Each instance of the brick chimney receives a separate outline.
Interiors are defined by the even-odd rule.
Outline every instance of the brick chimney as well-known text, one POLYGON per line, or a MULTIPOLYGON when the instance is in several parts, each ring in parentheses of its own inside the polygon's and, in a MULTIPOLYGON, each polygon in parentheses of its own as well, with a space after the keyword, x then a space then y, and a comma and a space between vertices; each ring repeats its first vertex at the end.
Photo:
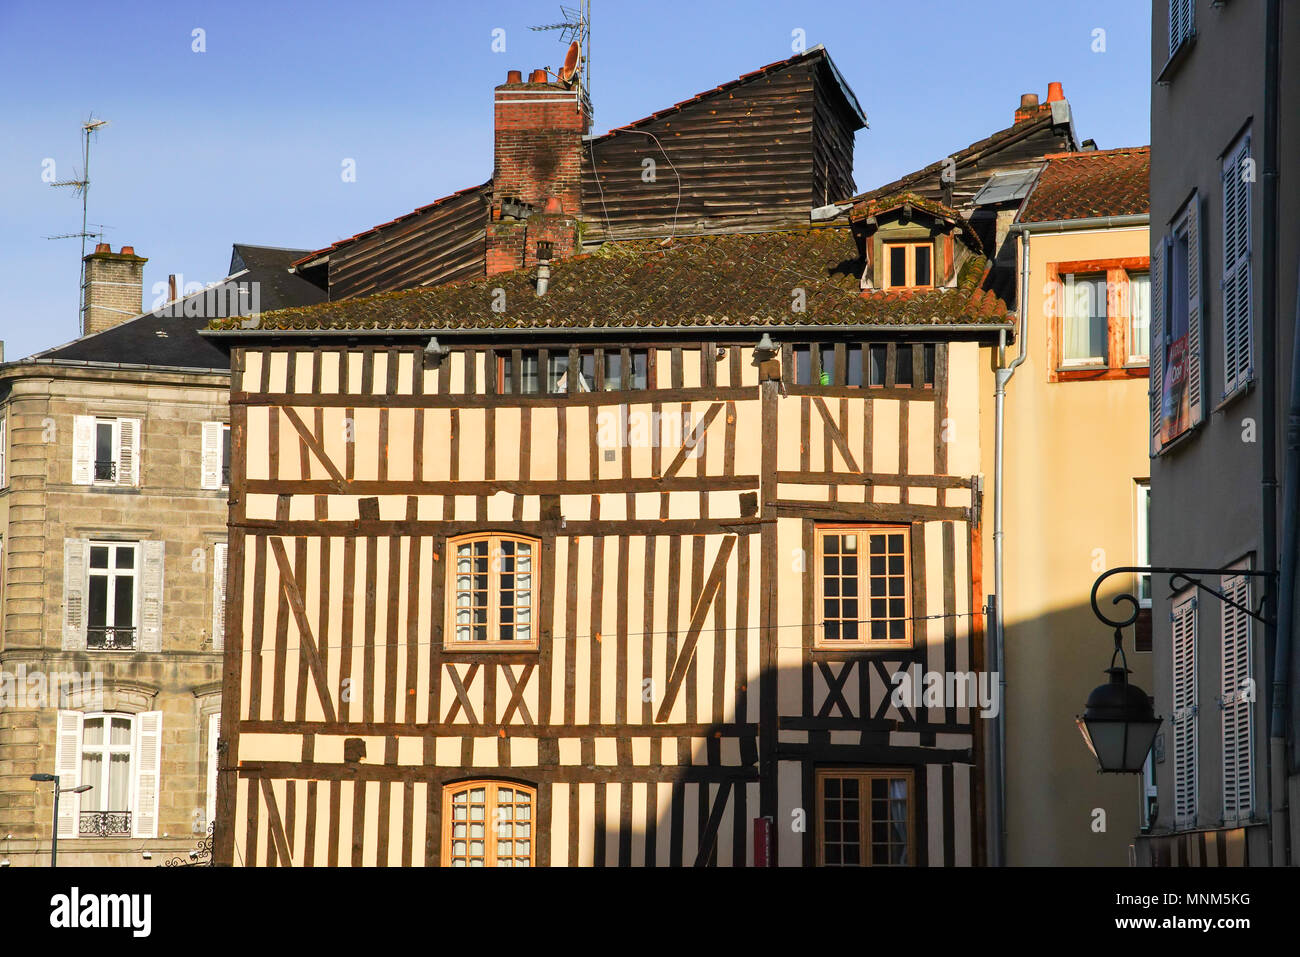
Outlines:
POLYGON ((581 164, 583 135, 589 130, 590 118, 578 88, 548 81, 544 70, 534 70, 525 83, 519 70, 508 72, 507 82, 494 90, 495 132, 493 202, 487 233, 487 275, 535 265, 538 242, 551 242, 552 260, 574 253, 578 242, 577 223, 582 211, 581 164))
POLYGON ((143 312, 143 268, 148 259, 136 255, 132 246, 124 246, 115 254, 108 243, 100 243, 84 260, 85 271, 83 292, 84 302, 81 330, 83 336, 106 330, 138 316, 143 312))

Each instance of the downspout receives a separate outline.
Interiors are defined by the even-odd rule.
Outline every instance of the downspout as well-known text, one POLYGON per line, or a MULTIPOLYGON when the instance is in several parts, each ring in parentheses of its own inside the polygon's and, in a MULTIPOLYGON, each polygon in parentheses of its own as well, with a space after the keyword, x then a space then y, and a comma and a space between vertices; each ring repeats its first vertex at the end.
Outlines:
MULTIPOLYGON (((1275 648, 1274 677, 1271 691, 1270 764, 1274 834, 1275 863, 1289 864, 1289 858, 1279 850, 1286 848, 1288 808, 1286 782, 1289 766, 1287 750, 1288 678, 1293 669, 1291 648, 1296 624, 1297 560, 1300 549, 1300 264, 1297 264, 1296 313, 1286 434, 1282 538, 1280 565, 1277 642, 1275 648)), ((1293 748, 1300 739, 1293 731, 1291 738, 1293 748)), ((1294 724, 1296 710, 1292 706, 1290 713, 1294 724)))
MULTIPOLYGON (((1265 24, 1265 120, 1262 189, 1262 279, 1259 347, 1260 389, 1262 559, 1266 570, 1278 570, 1277 511, 1277 411, 1278 270, 1278 114, 1280 0, 1268 0, 1265 24)), ((1271 864, 1288 864, 1286 779, 1287 775, 1286 730, 1290 635, 1280 630, 1278 588, 1266 587, 1263 606, 1265 623, 1265 649, 1273 648, 1274 662, 1271 693, 1270 752, 1271 864)))
POLYGON ((995 445, 993 542, 994 550, 994 659, 991 663, 999 678, 1001 708, 995 718, 995 731, 991 748, 994 771, 994 798, 992 806, 994 844, 993 866, 1006 866, 1006 762, 1005 739, 1007 701, 1004 632, 1005 597, 1003 584, 1004 568, 1003 549, 1005 399, 1006 386, 1018 367, 1027 359, 1027 312, 1030 233, 1026 230, 1020 230, 1021 254, 1019 300, 1018 356, 1008 365, 1002 368, 1001 362, 1005 355, 1005 332, 1002 336, 999 349, 999 367, 995 371, 995 445))

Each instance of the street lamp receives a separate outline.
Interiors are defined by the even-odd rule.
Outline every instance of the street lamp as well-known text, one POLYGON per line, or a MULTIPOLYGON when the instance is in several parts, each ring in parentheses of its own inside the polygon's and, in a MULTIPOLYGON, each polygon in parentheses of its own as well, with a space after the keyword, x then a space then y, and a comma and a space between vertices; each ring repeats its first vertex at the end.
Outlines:
POLYGON ((1129 670, 1122 647, 1122 631, 1118 626, 1115 630, 1115 647, 1110 666, 1105 672, 1111 677, 1108 682, 1095 688, 1087 699, 1084 715, 1076 719, 1076 723, 1089 749, 1097 760, 1100 773, 1141 773, 1162 720, 1154 715, 1150 699, 1144 690, 1128 682, 1129 670), (1116 656, 1121 664, 1115 665, 1116 656))
POLYGON ((1089 749, 1097 760, 1100 773, 1141 773, 1162 722, 1154 713, 1150 699, 1144 690, 1128 682, 1129 671, 1122 646, 1122 629, 1136 622, 1141 606, 1136 596, 1125 593, 1112 598, 1112 605, 1127 601, 1133 610, 1125 619, 1111 619, 1098 606, 1098 592, 1103 581, 1115 574, 1170 574, 1171 591, 1188 584, 1214 595, 1227 605, 1236 608, 1258 620, 1266 621, 1260 614, 1205 584, 1191 575, 1243 575, 1271 579, 1273 573, 1251 570, 1178 567, 1126 566, 1106 570, 1095 580, 1091 594, 1092 610, 1099 620, 1114 628, 1114 652, 1108 669, 1109 681, 1093 690, 1087 700, 1083 716, 1076 718, 1076 723, 1089 749))
MULTIPOLYGON (((30 776, 31 781, 41 783, 54 782, 54 796, 53 819, 51 853, 51 867, 57 867, 58 814, 60 795, 62 791, 60 781, 57 775, 45 773, 37 773, 30 776)), ((79 794, 90 790, 94 786, 88 784, 68 789, 68 793, 79 794)))

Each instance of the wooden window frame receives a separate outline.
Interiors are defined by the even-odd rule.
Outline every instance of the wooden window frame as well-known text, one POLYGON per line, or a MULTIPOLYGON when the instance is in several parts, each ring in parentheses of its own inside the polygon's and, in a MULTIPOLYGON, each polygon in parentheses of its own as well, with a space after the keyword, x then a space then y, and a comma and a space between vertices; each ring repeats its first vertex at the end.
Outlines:
POLYGON ((541 575, 541 541, 535 537, 503 532, 482 532, 450 537, 446 544, 447 567, 446 604, 444 619, 444 650, 462 652, 495 652, 534 651, 539 648, 541 575), (498 634, 500 605, 496 599, 499 590, 496 584, 499 569, 493 569, 490 562, 499 555, 500 542, 506 540, 530 545, 532 552, 532 599, 529 606, 531 638, 527 641, 503 640, 492 636, 498 634), (456 550, 459 546, 479 541, 488 541, 489 571, 488 638, 482 641, 472 640, 464 642, 456 641, 456 550))
POLYGON ((1150 272, 1150 256, 1053 262, 1046 265, 1046 281, 1049 292, 1044 303, 1048 341, 1048 381, 1053 382, 1143 378, 1149 375, 1150 349, 1145 363, 1131 363, 1129 336, 1131 325, 1131 298, 1128 293, 1129 273, 1150 272), (1108 348, 1106 363, 1067 365, 1063 364, 1064 321, 1063 306, 1064 277, 1068 275, 1092 275, 1105 274, 1107 283, 1108 348))
POLYGON ((485 803, 484 867, 496 867, 496 836, 492 832, 498 805, 497 795, 500 788, 504 787, 529 793, 530 799, 529 867, 535 867, 539 836, 538 791, 534 785, 506 779, 475 779, 445 784, 442 789, 442 845, 440 863, 442 867, 452 867, 452 852, 453 800, 457 794, 481 787, 486 790, 485 803))
POLYGON ((882 240, 882 290, 906 289, 929 290, 934 288, 935 266, 934 240, 882 240), (922 246, 930 251, 930 284, 918 285, 915 281, 915 249, 922 246), (890 282, 891 263, 889 254, 892 248, 902 247, 906 248, 905 261, 905 284, 897 285, 890 282))
POLYGON ((825 783, 828 778, 857 778, 866 790, 859 795, 861 852, 865 862, 857 866, 917 866, 916 825, 916 813, 917 799, 915 770, 910 768, 823 767, 815 770, 816 866, 847 866, 843 865, 827 865, 825 861, 825 783), (872 852, 870 808, 870 797, 863 798, 863 793, 869 792, 870 783, 876 779, 904 778, 907 782, 907 865, 876 864, 871 859, 872 852))
MULTIPOLYGON (((914 644, 914 631, 912 618, 913 584, 911 526, 887 523, 827 523, 815 527, 816 557, 813 572, 816 577, 816 608, 814 642, 814 649, 820 651, 839 650, 864 651, 912 648, 914 644), (904 546, 904 639, 826 639, 825 634, 825 600, 824 541, 826 534, 841 534, 847 531, 862 533, 860 537, 869 537, 871 532, 902 534, 904 546)), ((858 619, 863 631, 870 631, 869 603, 871 599, 867 561, 860 557, 858 576, 859 591, 858 598, 863 614, 858 619)), ((863 550, 859 541, 859 556, 869 555, 869 550, 863 550)))

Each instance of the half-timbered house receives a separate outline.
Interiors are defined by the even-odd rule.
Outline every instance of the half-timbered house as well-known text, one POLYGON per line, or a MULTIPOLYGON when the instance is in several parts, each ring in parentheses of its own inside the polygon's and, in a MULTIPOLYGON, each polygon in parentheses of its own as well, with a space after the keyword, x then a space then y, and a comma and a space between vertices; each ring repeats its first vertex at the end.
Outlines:
POLYGON ((215 860, 232 865, 961 865, 983 860, 979 706, 964 680, 982 668, 979 379, 982 351, 1010 329, 1006 305, 987 290, 989 259, 961 216, 940 202, 906 193, 836 217, 760 231, 614 240, 586 253, 578 157, 587 125, 579 98, 561 84, 512 82, 497 90, 497 156, 482 278, 266 313, 256 322, 216 322, 207 334, 231 354, 232 473, 227 628, 215 860))

